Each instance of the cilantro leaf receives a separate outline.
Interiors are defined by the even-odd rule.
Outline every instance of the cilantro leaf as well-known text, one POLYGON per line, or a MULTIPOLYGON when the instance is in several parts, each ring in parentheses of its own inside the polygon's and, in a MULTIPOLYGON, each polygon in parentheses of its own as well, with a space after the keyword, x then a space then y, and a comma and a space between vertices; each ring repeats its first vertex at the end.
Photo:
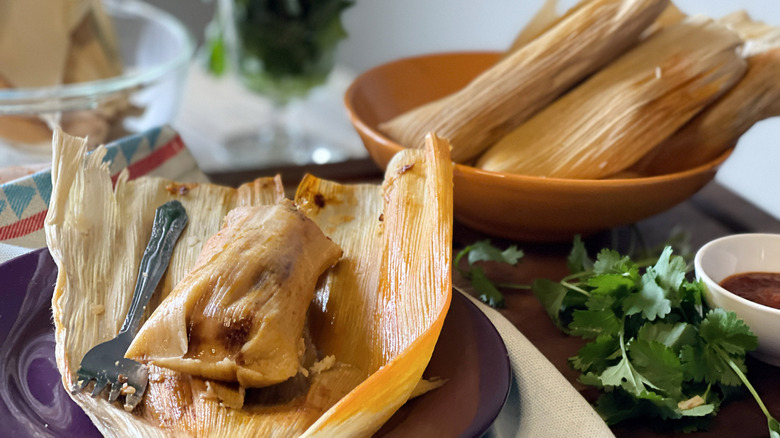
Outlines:
POLYGON ((576 356, 569 358, 569 362, 574 369, 584 372, 589 372, 602 373, 620 354, 620 347, 618 338, 611 336, 601 336, 583 346, 578 352, 576 356))
POLYGON ((662 318, 671 312, 671 302, 666 296, 666 290, 655 281, 657 276, 653 268, 648 268, 646 272, 642 275, 641 284, 641 289, 636 293, 631 294, 626 297, 623 304, 623 309, 627 315, 640 314, 645 318, 651 321, 657 318, 662 318))
POLYGON ((482 301, 493 307, 505 307, 504 297, 493 282, 489 279, 482 268, 473 264, 484 261, 504 263, 512 265, 516 265, 525 254, 514 245, 502 251, 491 244, 490 240, 482 240, 466 247, 457 254, 454 260, 454 266, 465 278, 469 280, 478 294, 478 298, 482 301), (468 269, 464 269, 460 267, 461 259, 467 255, 468 265, 468 269))
POLYGON ((593 266, 593 271, 596 275, 608 273, 626 273, 637 267, 635 265, 628 256, 623 256, 616 251, 608 249, 604 249, 597 255, 597 259, 593 266))
POLYGON ((468 252, 468 261, 470 265, 480 261, 491 261, 505 263, 512 265, 516 265, 523 256, 523 251, 519 250, 515 244, 502 251, 491 244, 490 240, 482 240, 471 245, 464 250, 468 252))
MULTIPOLYGON (((699 342, 696 346, 688 345, 683 347, 680 354, 684 373, 690 379, 696 382, 702 381, 706 382, 723 384, 729 386, 735 386, 741 383, 740 379, 730 367, 726 359, 720 356, 716 349, 705 342, 699 342)), ((742 371, 746 370, 743 360, 737 360, 736 364, 742 371)))
POLYGON ((773 418, 769 418, 768 421, 768 425, 770 433, 770 438, 780 438, 780 424, 777 420, 773 418))
POLYGON ((616 316, 614 312, 608 309, 601 309, 599 310, 575 310, 573 313, 573 319, 569 326, 572 335, 580 336, 585 339, 592 339, 601 336, 609 336, 618 335, 622 327, 620 319, 616 316))
POLYGON ((593 288, 590 292, 593 294, 599 295, 608 294, 618 296, 625 296, 635 285, 636 279, 626 274, 602 274, 591 277, 586 281, 587 285, 593 288))
POLYGON ((588 257, 586 248, 579 234, 574 237, 573 247, 567 259, 567 267, 571 273, 576 273, 590 271, 593 267, 593 261, 588 257))
POLYGON ((619 363, 606 369, 598 378, 604 386, 610 386, 621 387, 634 396, 638 396, 644 392, 649 391, 647 388, 655 388, 651 382, 635 369, 627 357, 623 356, 619 363))
POLYGON ((655 323, 646 323, 638 330, 637 339, 652 342, 658 342, 670 348, 678 355, 683 346, 695 343, 697 338, 697 331, 692 325, 682 322, 674 323, 659 322, 655 323))
POLYGON ((710 344, 715 345, 722 349, 727 353, 733 355, 743 355, 748 351, 754 350, 758 345, 757 337, 750 331, 749 327, 732 312, 727 312, 720 308, 710 310, 701 324, 700 331, 701 337, 710 344))
POLYGON ((677 291, 685 278, 686 270, 686 264, 682 257, 672 255, 672 247, 666 246, 653 269, 656 274, 656 280, 661 287, 675 291, 677 291))
POLYGON ((503 308, 505 305, 504 298, 501 293, 488 278, 481 267, 476 266, 471 269, 471 276, 470 280, 473 287, 479 293, 478 298, 490 306, 503 308))
POLYGON ((628 345, 628 352, 636 370, 649 380, 657 388, 663 391, 668 396, 677 399, 682 397, 681 387, 683 380, 683 369, 678 355, 670 348, 660 342, 635 339, 628 345))
POLYGON ((535 296, 540 302, 548 315, 557 326, 563 328, 560 324, 560 313, 563 302, 568 292, 567 288, 559 283, 544 279, 536 279, 532 285, 532 290, 535 296))

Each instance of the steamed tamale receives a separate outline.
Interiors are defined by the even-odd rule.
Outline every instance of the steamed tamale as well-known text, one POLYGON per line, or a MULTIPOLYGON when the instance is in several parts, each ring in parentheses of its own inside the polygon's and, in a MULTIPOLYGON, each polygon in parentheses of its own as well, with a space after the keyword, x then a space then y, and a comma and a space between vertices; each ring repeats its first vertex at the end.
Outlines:
POLYGON ((657 175, 686 170, 711 161, 735 144, 741 136, 758 121, 780 115, 780 28, 753 19, 744 11, 738 11, 716 20, 736 32, 745 42, 741 55, 746 58, 748 64, 746 74, 726 94, 708 106, 692 120, 648 153, 629 170, 634 174, 643 175, 657 175))
POLYGON ((403 146, 410 148, 421 148, 428 133, 433 132, 451 142, 453 160, 462 164, 470 161, 581 80, 616 58, 637 41, 640 35, 668 5, 668 0, 585 0, 552 27, 475 78, 467 86, 455 93, 402 114, 380 125, 380 130, 403 146))
MULTIPOLYGON (((393 160, 383 186, 369 185, 348 186, 307 178, 318 190, 299 191, 302 208, 345 253, 341 260, 321 278, 307 322, 311 340, 318 355, 305 382, 294 381, 242 391, 237 384, 217 382, 150 364, 148 391, 132 414, 100 397, 81 392, 70 395, 106 436, 228 436, 232 437, 370 436, 414 393, 436 343, 451 297, 452 168, 447 142, 435 141, 425 150, 406 150, 393 160)), ((170 199, 179 199, 190 214, 190 223, 177 244, 168 270, 148 308, 150 314, 192 270, 208 238, 218 232, 227 213, 237 207, 277 203, 282 192, 279 179, 260 179, 242 186, 238 190, 207 184, 183 185, 157 178, 127 179, 127 172, 117 177, 115 189, 107 168, 101 164, 105 151, 102 147, 87 158, 85 142, 58 134, 52 176, 54 187, 46 225, 47 243, 60 270, 53 300, 57 361, 66 388, 71 388, 78 361, 90 347, 116 334, 126 313, 140 260, 156 206, 170 199), (103 312, 97 315, 91 310, 102 304, 103 312)))
POLYGON ((127 357, 196 376, 223 381, 236 381, 244 388, 266 386, 284 381, 296 375, 301 365, 304 322, 319 276, 340 258, 341 249, 323 234, 316 225, 287 200, 271 206, 238 207, 227 215, 224 228, 208 240, 194 268, 175 288, 144 325, 127 351, 127 357))
POLYGON ((736 51, 743 41, 734 33, 704 16, 690 18, 661 30, 540 112, 489 149, 480 158, 476 166, 487 170, 538 176, 570 178, 603 178, 626 169, 688 121, 705 106, 724 93, 740 79, 745 70, 745 62, 736 51))
POLYGON ((671 136, 649 152, 629 170, 641 175, 658 175, 687 170, 711 161, 736 144, 741 135, 760 120, 780 115, 780 47, 752 56, 748 59, 748 69, 745 75, 728 93, 706 108, 692 120, 671 136))

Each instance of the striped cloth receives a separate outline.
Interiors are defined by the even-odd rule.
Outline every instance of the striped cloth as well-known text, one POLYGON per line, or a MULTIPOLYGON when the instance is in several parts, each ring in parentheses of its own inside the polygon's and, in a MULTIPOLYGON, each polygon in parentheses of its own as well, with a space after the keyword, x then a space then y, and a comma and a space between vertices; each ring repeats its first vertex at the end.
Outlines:
MULTIPOLYGON (((108 163, 112 175, 116 178, 123 169, 128 168, 130 180, 145 175, 159 176, 183 182, 205 182, 207 179, 186 147, 177 131, 169 126, 164 126, 120 139, 106 146, 107 152, 104 161, 108 163)), ((0 185, 0 243, 27 248, 38 248, 46 245, 43 226, 52 190, 52 185, 50 168, 19 179, 0 185)))

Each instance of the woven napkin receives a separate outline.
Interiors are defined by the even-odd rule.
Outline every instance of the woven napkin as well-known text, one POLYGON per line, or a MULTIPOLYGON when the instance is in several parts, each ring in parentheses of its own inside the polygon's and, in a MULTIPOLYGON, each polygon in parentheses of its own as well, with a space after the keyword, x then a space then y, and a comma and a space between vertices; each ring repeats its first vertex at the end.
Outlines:
POLYGON ((528 437, 563 438, 588 438, 613 437, 614 435, 606 424, 590 405, 543 354, 509 321, 497 311, 468 295, 464 294, 484 313, 497 329, 506 346, 513 375, 513 381, 506 404, 484 438, 524 438, 528 437))
MULTIPOLYGON (((132 179, 145 175, 164 177, 184 182, 206 182, 207 178, 199 169, 196 162, 185 146, 177 131, 168 126, 163 126, 121 139, 106 145, 107 152, 104 160, 108 165, 112 175, 118 175, 121 170, 127 168, 132 179)), ((0 246, 5 248, 1 254, 18 252, 6 245, 31 249, 47 246, 43 227, 52 189, 50 168, 31 175, 0 185, 0 246)))

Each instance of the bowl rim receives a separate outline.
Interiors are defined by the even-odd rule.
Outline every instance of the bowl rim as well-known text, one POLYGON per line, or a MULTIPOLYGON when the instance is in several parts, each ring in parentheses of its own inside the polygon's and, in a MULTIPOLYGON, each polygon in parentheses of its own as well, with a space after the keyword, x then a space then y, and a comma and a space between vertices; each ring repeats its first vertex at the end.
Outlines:
POLYGON ((712 288, 718 293, 751 309, 761 312, 780 317, 780 309, 773 308, 742 297, 724 288, 709 275, 702 267, 702 260, 707 252, 715 246, 727 241, 751 239, 770 239, 777 240, 780 246, 780 234, 772 233, 737 233, 714 239, 703 245, 696 253, 694 257, 694 268, 695 272, 707 285, 708 289, 712 288))
MULTIPOLYGON (((610 188, 617 187, 649 185, 666 181, 683 180, 718 168, 733 152, 735 146, 731 146, 715 158, 707 162, 685 170, 660 175, 633 177, 627 177, 596 179, 583 179, 552 177, 545 177, 489 171, 461 163, 454 163, 455 172, 465 175, 470 174, 479 177, 496 180, 503 180, 509 183, 530 183, 554 186, 566 186, 610 188)), ((435 52, 399 58, 373 67, 363 72, 357 76, 346 90, 343 100, 352 121, 356 129, 372 138, 380 147, 392 149, 394 154, 405 148, 374 127, 369 125, 356 110, 353 104, 354 97, 363 80, 367 77, 389 66, 421 59, 452 56, 472 56, 500 54, 500 51, 478 50, 464 50, 462 51, 453 51, 435 52)), ((364 141, 364 148, 369 149, 364 141)))
POLYGON ((162 25, 172 33, 176 39, 182 43, 184 49, 173 58, 153 66, 137 71, 124 72, 116 77, 92 81, 42 87, 27 87, 0 89, 0 106, 4 105, 19 106, 42 99, 51 100, 63 99, 110 94, 119 91, 132 88, 142 84, 152 82, 165 74, 189 62, 195 51, 196 47, 195 38, 186 26, 178 19, 171 14, 152 5, 139 0, 104 0, 103 5, 110 16, 112 12, 130 13, 135 16, 143 17, 162 25))

